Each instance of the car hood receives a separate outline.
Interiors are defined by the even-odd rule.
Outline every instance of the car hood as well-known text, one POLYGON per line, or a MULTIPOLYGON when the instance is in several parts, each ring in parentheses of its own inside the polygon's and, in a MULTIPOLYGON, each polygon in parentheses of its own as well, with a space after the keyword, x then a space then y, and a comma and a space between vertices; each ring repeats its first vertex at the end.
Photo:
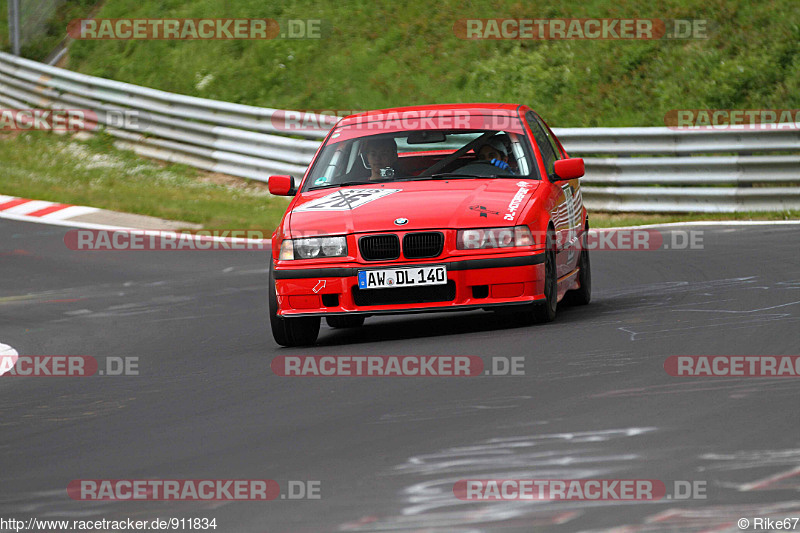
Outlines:
POLYGON ((540 182, 533 180, 501 178, 491 179, 462 179, 397 182, 363 185, 306 192, 298 196, 289 217, 289 231, 294 236, 305 234, 335 234, 424 229, 514 225, 540 182), (400 219, 408 220, 405 224, 395 224, 400 219))

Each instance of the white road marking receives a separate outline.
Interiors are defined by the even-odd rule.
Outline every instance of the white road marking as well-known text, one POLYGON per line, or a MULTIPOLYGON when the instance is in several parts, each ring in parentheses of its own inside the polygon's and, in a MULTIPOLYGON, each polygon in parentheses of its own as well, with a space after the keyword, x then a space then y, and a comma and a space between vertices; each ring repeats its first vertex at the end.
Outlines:
POLYGON ((82 309, 78 310, 68 311, 64 313, 65 315, 72 316, 82 315, 91 313, 92 311, 88 309, 82 309))
MULTIPOLYGON (((703 309, 686 309, 680 311, 682 312, 702 312, 725 313, 744 314, 749 313, 753 313, 785 307, 797 304, 800 304, 800 301, 794 301, 796 302, 791 302, 768 307, 761 308, 741 311, 735 310, 703 309)), ((760 288, 767 288, 765 287, 757 287, 760 288)), ((671 311, 675 311, 674 309, 671 311)))
POLYGON ((466 532, 479 531, 465 528, 473 524, 488 527, 493 523, 515 519, 544 526, 571 520, 588 508, 598 505, 593 502, 567 502, 557 510, 545 509, 540 505, 531 506, 529 502, 509 501, 494 502, 491 507, 481 506, 478 510, 470 502, 453 499, 453 485, 457 480, 472 477, 484 479, 526 479, 530 478, 577 479, 605 476, 628 469, 633 464, 643 462, 645 458, 637 452, 616 452, 628 448, 622 440, 658 431, 656 427, 632 427, 619 429, 524 435, 494 438, 476 442, 464 442, 454 446, 409 457, 403 464, 396 465, 389 474, 396 476, 412 476, 401 492, 402 499, 400 512, 361 524, 354 522, 339 528, 348 531, 367 531, 424 530, 431 525, 466 532))
POLYGON ((741 485, 740 490, 743 491, 762 490, 777 482, 796 476, 800 473, 800 467, 796 467, 791 469, 747 484, 741 485))
POLYGON ((0 343, 0 376, 13 368, 18 359, 18 353, 15 349, 8 345, 0 343))
POLYGON ((65 208, 43 216, 42 218, 53 220, 62 220, 97 212, 99 209, 91 207, 81 206, 70 206, 65 208))
POLYGON ((0 218, 18 221, 40 224, 87 229, 108 230, 129 230, 134 228, 84 222, 75 222, 67 220, 62 220, 34 217, 29 217, 22 215, 16 215, 7 213, 7 211, 0 211, 0 218))
POLYGON ((31 200, 26 202, 4 210, 3 212, 9 214, 26 215, 32 212, 52 206, 53 202, 35 200, 31 200))

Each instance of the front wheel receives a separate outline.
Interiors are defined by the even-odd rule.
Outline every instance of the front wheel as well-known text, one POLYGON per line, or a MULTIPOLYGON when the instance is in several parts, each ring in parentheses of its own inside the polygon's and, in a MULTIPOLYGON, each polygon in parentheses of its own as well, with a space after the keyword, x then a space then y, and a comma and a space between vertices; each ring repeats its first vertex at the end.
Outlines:
POLYGON ((544 323, 553 321, 556 315, 557 299, 557 280, 555 250, 555 237, 551 227, 547 233, 546 239, 545 260, 545 274, 544 285, 545 301, 525 305, 523 310, 516 312, 514 323, 518 325, 522 325, 526 326, 537 322, 544 323))
POLYGON ((269 281, 269 310, 271 330, 275 341, 280 345, 288 347, 310 345, 315 343, 319 334, 320 324, 320 317, 307 317, 285 318, 278 315, 278 307, 276 287, 274 276, 273 268, 270 266, 269 281))
POLYGON ((555 249, 555 239, 553 229, 548 229, 546 238, 545 261, 545 275, 544 286, 545 300, 534 305, 533 316, 536 322, 544 323, 553 321, 556 316, 558 289, 557 291, 557 279, 555 249))

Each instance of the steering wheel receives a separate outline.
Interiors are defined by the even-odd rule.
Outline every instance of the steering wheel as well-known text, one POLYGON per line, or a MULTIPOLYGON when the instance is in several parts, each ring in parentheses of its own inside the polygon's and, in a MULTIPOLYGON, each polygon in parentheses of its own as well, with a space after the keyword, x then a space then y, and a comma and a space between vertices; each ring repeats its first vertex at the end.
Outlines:
POLYGON ((454 171, 459 173, 481 175, 479 176, 488 175, 506 175, 510 176, 515 174, 509 170, 504 170, 496 166, 489 161, 483 160, 477 160, 468 163, 454 171))

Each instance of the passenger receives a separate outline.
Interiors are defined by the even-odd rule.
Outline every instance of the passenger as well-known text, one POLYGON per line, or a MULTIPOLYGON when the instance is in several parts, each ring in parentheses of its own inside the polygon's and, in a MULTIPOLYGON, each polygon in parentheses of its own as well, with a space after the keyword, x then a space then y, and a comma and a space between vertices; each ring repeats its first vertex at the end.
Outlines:
POLYGON ((398 160, 397 145, 393 138, 378 138, 367 141, 362 151, 365 165, 371 172, 369 179, 370 181, 385 180, 394 177, 398 160))

